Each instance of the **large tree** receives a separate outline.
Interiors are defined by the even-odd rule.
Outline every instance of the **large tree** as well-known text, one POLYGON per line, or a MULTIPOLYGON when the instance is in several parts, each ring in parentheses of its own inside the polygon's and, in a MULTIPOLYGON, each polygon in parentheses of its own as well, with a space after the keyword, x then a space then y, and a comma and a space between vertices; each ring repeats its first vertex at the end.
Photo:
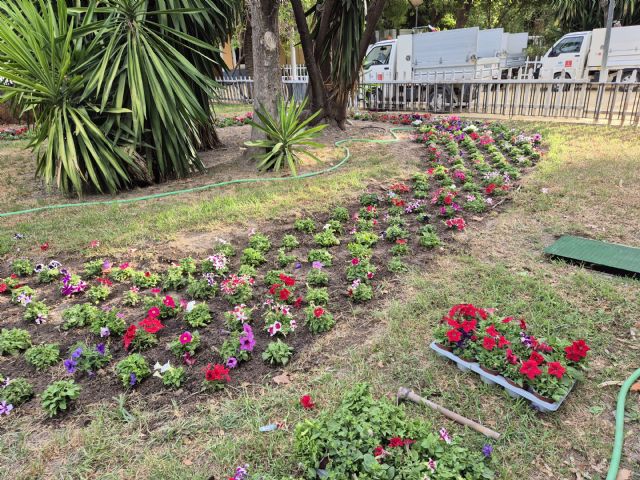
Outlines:
POLYGON ((373 0, 366 6, 364 0, 320 0, 309 10, 305 11, 301 0, 291 0, 295 19, 309 75, 309 87, 310 107, 312 111, 321 110, 323 118, 335 121, 339 127, 343 128, 346 120, 348 100, 355 87, 367 49, 373 38, 376 26, 382 14, 386 0, 373 0), (311 16, 311 29, 306 18, 311 16))

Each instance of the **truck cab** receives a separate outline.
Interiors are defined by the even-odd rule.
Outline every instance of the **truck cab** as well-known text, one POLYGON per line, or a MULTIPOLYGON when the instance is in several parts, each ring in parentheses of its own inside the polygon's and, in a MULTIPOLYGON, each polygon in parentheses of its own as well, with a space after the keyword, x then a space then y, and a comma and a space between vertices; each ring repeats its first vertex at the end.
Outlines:
POLYGON ((586 60, 589 54, 591 39, 591 32, 575 32, 565 35, 553 45, 541 59, 541 67, 539 73, 538 78, 543 79, 579 79, 584 77, 586 60))
POLYGON ((388 81, 394 80, 396 48, 395 47, 396 40, 389 40, 376 43, 370 48, 363 62, 364 74, 364 82, 388 81))

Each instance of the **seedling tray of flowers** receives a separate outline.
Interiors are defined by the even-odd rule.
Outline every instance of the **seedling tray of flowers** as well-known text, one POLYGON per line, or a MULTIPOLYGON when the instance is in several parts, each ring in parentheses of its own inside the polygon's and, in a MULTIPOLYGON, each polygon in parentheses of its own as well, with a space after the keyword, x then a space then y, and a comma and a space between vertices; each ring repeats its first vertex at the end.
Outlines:
POLYGON ((509 381, 500 375, 492 375, 483 370, 478 363, 465 361, 451 352, 441 347, 435 341, 431 343, 430 348, 436 352, 439 356, 445 357, 455 362, 461 371, 472 371, 480 375, 483 382, 493 385, 499 385, 505 389, 512 398, 522 398, 530 402, 532 407, 544 413, 557 411, 569 394, 573 387, 574 383, 560 400, 554 403, 550 403, 540 400, 532 393, 522 388, 510 384, 509 381))
POLYGON ((528 401, 532 407, 542 412, 554 412, 559 409, 581 376, 580 370, 585 368, 585 358, 589 349, 584 340, 569 341, 556 339, 548 340, 537 338, 528 331, 525 320, 516 320, 512 317, 496 318, 490 309, 485 310, 469 304, 455 305, 444 318, 436 333, 436 338, 430 346, 438 355, 454 361, 460 370, 476 372, 486 384, 502 386, 510 396, 528 401))

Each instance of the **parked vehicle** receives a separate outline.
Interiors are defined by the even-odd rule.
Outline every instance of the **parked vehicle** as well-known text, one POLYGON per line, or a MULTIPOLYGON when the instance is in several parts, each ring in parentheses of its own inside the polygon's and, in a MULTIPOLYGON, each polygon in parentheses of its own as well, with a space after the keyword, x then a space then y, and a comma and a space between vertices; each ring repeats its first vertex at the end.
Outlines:
MULTIPOLYGON (((567 34, 557 41, 541 59, 541 64, 537 77, 541 79, 580 79, 598 81, 602 67, 603 51, 606 29, 602 28, 591 31, 575 32, 567 34)), ((623 82, 635 82, 640 81, 640 25, 612 28, 607 64, 608 72, 608 81, 615 81, 619 78, 623 82)))
POLYGON ((465 103, 473 98, 474 93, 468 85, 459 82, 467 80, 486 80, 502 78, 510 68, 516 70, 524 64, 528 37, 528 33, 508 34, 501 28, 484 30, 474 27, 436 32, 415 33, 400 35, 395 39, 380 41, 371 46, 364 61, 363 83, 368 84, 379 82, 428 83, 437 83, 442 85, 428 92, 425 86, 404 86, 392 89, 369 90, 368 95, 421 96, 428 95, 428 101, 435 110, 453 102, 454 104, 465 103))

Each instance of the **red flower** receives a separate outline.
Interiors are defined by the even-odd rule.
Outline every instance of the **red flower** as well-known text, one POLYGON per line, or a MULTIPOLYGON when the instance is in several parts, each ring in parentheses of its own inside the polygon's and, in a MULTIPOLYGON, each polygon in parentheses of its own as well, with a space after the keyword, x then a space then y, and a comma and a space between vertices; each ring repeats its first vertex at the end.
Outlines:
POLYGON ((157 332, 166 327, 155 317, 148 317, 141 321, 140 321, 138 325, 143 328, 147 332, 153 334, 157 333, 157 332))
POLYGON ((128 268, 130 264, 128 263, 130 262, 125 262, 121 264, 120 263, 119 268, 120 270, 124 270, 128 268))
POLYGON ((11 279, 15 279, 18 278, 17 274, 13 273, 10 276, 11 279))
POLYGON ((561 362, 549 362, 548 365, 548 374, 551 375, 555 376, 559 379, 563 379, 562 378, 567 369, 563 367, 560 363, 561 362))
POLYGON ((303 395, 305 396, 300 397, 300 403, 303 408, 307 410, 313 409, 315 407, 315 403, 312 400, 311 396, 307 395, 303 395))
POLYGON ((444 199, 444 204, 447 205, 451 205, 453 201, 451 196, 449 195, 447 195, 444 199))
POLYGON ((128 349, 136 334, 137 328, 135 325, 130 325, 125 333, 124 337, 123 338, 123 343, 126 351, 128 349))
POLYGON ((565 348, 566 356, 567 359, 573 362, 579 362, 581 359, 586 357, 587 353, 590 349, 587 345, 584 340, 573 341, 573 344, 570 346, 565 348))
POLYGON ((450 317, 445 317, 446 319, 447 324, 453 328, 457 329, 461 327, 460 323, 450 317))
POLYGON ((284 274, 280 274, 279 276, 280 280, 282 280, 286 286, 292 286, 295 284, 295 280, 291 277, 287 276, 284 274))
POLYGON ((149 271, 145 271, 147 272, 144 272, 144 276, 148 278, 152 275, 151 274, 149 271))
POLYGON ((538 368, 538 364, 533 360, 529 359, 523 363, 519 371, 521 373, 526 376, 531 380, 538 376, 543 372, 538 368))
POLYGON ((388 446, 391 448, 395 448, 404 446, 404 441, 399 437, 394 437, 390 439, 389 442, 388 446))
POLYGON ((502 319, 501 323, 510 323, 513 319, 513 317, 504 317, 506 318, 502 319))
POLYGON ((407 240, 405 239, 397 239, 395 243, 401 245, 407 244, 407 240))
POLYGON ((513 352, 511 349, 507 349, 506 352, 506 358, 509 363, 513 365, 517 364, 518 362, 518 358, 513 352))
POLYGON ((465 333, 468 333, 474 330, 476 330, 475 329, 477 325, 477 321, 475 320, 466 320, 462 322, 462 328, 465 333))
POLYGON ((3 293, 7 291, 8 287, 6 283, 2 283, 1 285, 0 283, 0 293, 3 293))
POLYGON ((477 140, 479 138, 479 134, 476 132, 471 132, 470 136, 473 140, 477 140))
POLYGON ((228 382, 230 381, 229 370, 222 365, 216 363, 213 367, 209 363, 205 369, 205 379, 210 382, 215 381, 221 381, 228 382))
POLYGON ((161 289, 159 288, 152 288, 151 291, 152 294, 156 295, 160 293, 161 289))
POLYGON ((168 307, 171 308, 175 308, 176 305, 174 300, 171 296, 167 295, 163 301, 163 304, 168 307))
POLYGON ((269 289, 269 293, 270 295, 274 295, 276 290, 283 285, 279 284, 273 284, 269 289))
POLYGON ((498 348, 502 348, 508 345, 510 345, 511 341, 510 343, 504 336, 500 336, 499 340, 498 341, 498 348))
POLYGON ((285 301, 288 299, 291 294, 291 292, 285 288, 284 287, 281 291, 280 289, 279 296, 280 300, 285 301))
POLYGON ((523 318, 518 321, 520 322, 520 326, 521 330, 525 330, 527 329, 527 325, 523 318))
POLYGON ((538 353, 534 351, 533 351, 530 356, 529 360, 530 360, 534 361, 537 365, 541 365, 545 360, 543 356, 538 353))
POLYGON ((383 447, 379 445, 373 451, 373 455, 374 457, 378 457, 383 456, 385 452, 383 447))
POLYGON ((96 280, 99 284, 100 283, 107 286, 112 286, 113 284, 114 283, 107 278, 99 278, 96 280))
POLYGON ((293 304, 293 307, 296 308, 300 308, 302 304, 303 300, 303 297, 299 296, 295 301, 293 304))
POLYGON ((495 337, 499 336, 499 332, 498 332, 493 324, 486 328, 487 335, 488 334, 493 337, 495 337))
POLYGON ((484 337, 483 342, 483 346, 486 350, 491 351, 496 346, 496 342, 494 338, 492 337, 484 337))
POLYGON ((354 266, 359 264, 360 262, 358 258, 353 258, 351 261, 352 265, 354 265, 354 266))
POLYGON ((152 307, 152 308, 148 310, 148 316, 154 318, 159 317, 161 313, 159 308, 157 307, 152 307))
POLYGON ((486 194, 490 195, 495 189, 497 187, 494 183, 490 183, 485 189, 486 194))
POLYGON ((454 329, 447 331, 447 336, 450 342, 453 343, 459 342, 461 339, 461 334, 458 330, 454 329))
POLYGON ((40 245, 40 249, 43 251, 45 251, 49 249, 49 244, 48 242, 44 242, 44 243, 40 245))
POLYGON ((470 338, 471 340, 475 342, 476 340, 477 342, 478 337, 476 335, 472 335, 470 338))
POLYGON ((323 308, 322 307, 318 307, 314 309, 313 314, 316 318, 320 318, 325 313, 323 308))

